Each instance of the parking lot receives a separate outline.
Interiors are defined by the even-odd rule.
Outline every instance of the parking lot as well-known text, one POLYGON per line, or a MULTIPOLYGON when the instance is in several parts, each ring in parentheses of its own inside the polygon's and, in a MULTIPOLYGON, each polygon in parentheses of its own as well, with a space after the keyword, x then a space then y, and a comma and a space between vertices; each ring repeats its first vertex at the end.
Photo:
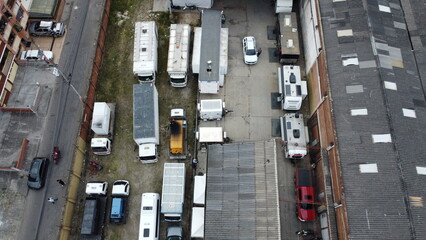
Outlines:
MULTIPOLYGON (((84 202, 84 187, 86 182, 94 180, 108 181, 111 185, 115 180, 124 179, 131 181, 131 189, 127 225, 112 225, 106 222, 104 239, 134 239, 138 237, 141 193, 146 192, 161 192, 163 163, 173 161, 168 159, 168 117, 172 108, 181 107, 187 111, 188 119, 188 140, 191 155, 185 161, 187 173, 184 221, 182 223, 186 240, 190 236, 190 210, 191 206, 193 173, 190 161, 195 153, 195 116, 197 97, 197 76, 191 76, 188 87, 184 89, 172 88, 169 83, 166 68, 168 37, 168 26, 172 23, 188 23, 193 26, 200 26, 200 11, 177 12, 170 19, 168 13, 151 13, 149 4, 137 3, 117 6, 120 3, 113 3, 102 71, 99 78, 97 101, 116 102, 118 107, 115 122, 115 134, 112 153, 110 156, 100 157, 88 154, 87 160, 95 160, 104 166, 103 171, 97 171, 87 165, 80 187, 78 203, 74 217, 72 233, 73 238, 79 238, 84 202), (132 133, 132 84, 138 84, 131 71, 133 44, 128 38, 133 35, 134 21, 144 21, 155 20, 159 26, 159 61, 158 78, 156 84, 159 93, 160 113, 160 162, 153 164, 141 164, 137 158, 132 133), (127 8, 132 10, 128 13, 129 19, 122 17, 127 8)), ((253 0, 241 1, 215 1, 215 9, 224 10, 226 21, 223 27, 229 28, 228 73, 225 80, 225 85, 220 90, 218 95, 201 95, 200 99, 221 98, 226 102, 226 108, 233 110, 223 120, 204 123, 204 126, 223 126, 229 137, 235 142, 268 140, 280 136, 276 123, 283 111, 272 107, 272 93, 278 92, 277 69, 280 65, 270 54, 269 49, 275 48, 276 41, 268 37, 268 26, 274 26, 276 19, 271 3, 253 0), (249 66, 243 63, 242 40, 246 36, 255 36, 258 48, 264 49, 257 64, 249 66)), ((282 156, 282 150, 278 144, 277 152, 281 223, 281 239, 298 239, 294 233, 303 228, 312 228, 311 223, 302 225, 295 215, 294 172, 294 165, 282 156)), ((62 41, 51 42, 45 41, 40 48, 49 47, 54 50, 62 41)), ((162 221, 160 239, 164 239, 167 224, 162 221)), ((198 170, 205 171, 205 163, 200 163, 198 170)), ((309 160, 297 164, 306 167, 309 160)))

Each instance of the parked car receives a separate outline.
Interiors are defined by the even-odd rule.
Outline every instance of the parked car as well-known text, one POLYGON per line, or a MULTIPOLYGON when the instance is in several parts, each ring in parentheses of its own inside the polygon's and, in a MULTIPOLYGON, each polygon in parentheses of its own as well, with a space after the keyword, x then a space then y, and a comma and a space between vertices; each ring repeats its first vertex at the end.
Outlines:
POLYGON ((316 216, 315 203, 314 195, 315 195, 313 182, 312 171, 306 168, 296 168, 295 176, 296 192, 296 201, 297 215, 300 221, 310 221, 315 220, 316 216))
POLYGON ((27 184, 29 188, 34 189, 40 189, 44 186, 47 174, 49 163, 49 158, 37 157, 32 160, 31 166, 29 171, 27 184))
POLYGON ((44 36, 59 37, 64 35, 65 31, 64 24, 62 23, 51 21, 37 21, 31 23, 28 30, 29 30, 29 34, 32 36, 44 36))
POLYGON ((243 48, 244 60, 245 64, 250 64, 248 65, 256 64, 258 59, 256 47, 256 41, 254 37, 252 36, 246 36, 248 37, 244 37, 242 42, 243 44, 243 48))
POLYGON ((45 60, 49 61, 53 60, 53 52, 49 51, 35 50, 29 50, 27 51, 23 51, 21 54, 20 60, 27 61, 34 61, 45 60))

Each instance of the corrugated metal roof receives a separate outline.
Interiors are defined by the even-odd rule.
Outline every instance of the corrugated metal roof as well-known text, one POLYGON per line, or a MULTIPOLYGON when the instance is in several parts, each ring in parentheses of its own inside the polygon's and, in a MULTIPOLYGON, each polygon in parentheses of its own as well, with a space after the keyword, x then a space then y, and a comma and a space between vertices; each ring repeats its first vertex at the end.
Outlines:
POLYGON ((205 239, 213 239, 217 240, 224 239, 281 239, 278 197, 278 185, 276 175, 275 145, 273 141, 263 142, 237 143, 220 145, 210 145, 208 151, 207 187, 206 196, 205 239))
POLYGON ((417 203, 426 197, 426 177, 416 174, 416 166, 425 166, 426 148, 423 143, 426 133, 426 122, 425 95, 418 72, 424 71, 425 56, 419 67, 415 61, 406 27, 401 26, 406 20, 410 21, 412 11, 422 11, 423 5, 412 0, 404 6, 410 14, 404 13, 399 2, 393 3, 375 0, 367 0, 365 4, 356 0, 333 2, 329 0, 321 0, 320 4, 331 91, 342 170, 351 239, 419 239, 426 234, 425 221, 426 211, 423 205, 417 203), (360 65, 342 66, 342 55, 356 54, 360 65), (354 41, 340 41, 337 31, 352 29, 354 41), (360 173, 359 164, 377 164, 377 173, 360 173), (391 142, 373 143, 373 135, 391 134, 391 142), (367 109, 367 114, 351 116, 350 109, 367 109), (416 118, 404 116, 402 108, 414 110, 416 118), (392 88, 385 87, 385 82, 391 83, 392 88), (417 5, 417 10, 412 8, 417 5))

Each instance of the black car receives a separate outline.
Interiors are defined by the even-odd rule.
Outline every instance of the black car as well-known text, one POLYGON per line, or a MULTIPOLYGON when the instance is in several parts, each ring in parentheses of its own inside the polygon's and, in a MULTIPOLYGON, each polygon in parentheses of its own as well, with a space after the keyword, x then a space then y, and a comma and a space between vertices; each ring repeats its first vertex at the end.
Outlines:
POLYGON ((44 186, 47 174, 49 164, 49 160, 48 158, 44 158, 38 157, 39 158, 34 158, 32 161, 31 166, 29 171, 27 184, 29 188, 36 189, 40 189, 44 186))
POLYGON ((40 36, 59 37, 65 34, 64 24, 62 23, 50 21, 37 21, 31 23, 28 30, 29 30, 29 34, 32 36, 40 36))

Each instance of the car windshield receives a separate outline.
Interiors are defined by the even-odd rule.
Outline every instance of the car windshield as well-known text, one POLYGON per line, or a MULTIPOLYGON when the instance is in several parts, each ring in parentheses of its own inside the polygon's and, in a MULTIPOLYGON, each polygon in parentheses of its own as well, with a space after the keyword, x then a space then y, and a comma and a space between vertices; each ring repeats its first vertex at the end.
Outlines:
POLYGON ((301 205, 302 210, 303 209, 308 209, 306 210, 313 209, 314 209, 314 205, 313 204, 303 203, 301 205))
POLYGON ((256 53, 255 49, 247 49, 246 51, 246 55, 256 55, 256 53))

